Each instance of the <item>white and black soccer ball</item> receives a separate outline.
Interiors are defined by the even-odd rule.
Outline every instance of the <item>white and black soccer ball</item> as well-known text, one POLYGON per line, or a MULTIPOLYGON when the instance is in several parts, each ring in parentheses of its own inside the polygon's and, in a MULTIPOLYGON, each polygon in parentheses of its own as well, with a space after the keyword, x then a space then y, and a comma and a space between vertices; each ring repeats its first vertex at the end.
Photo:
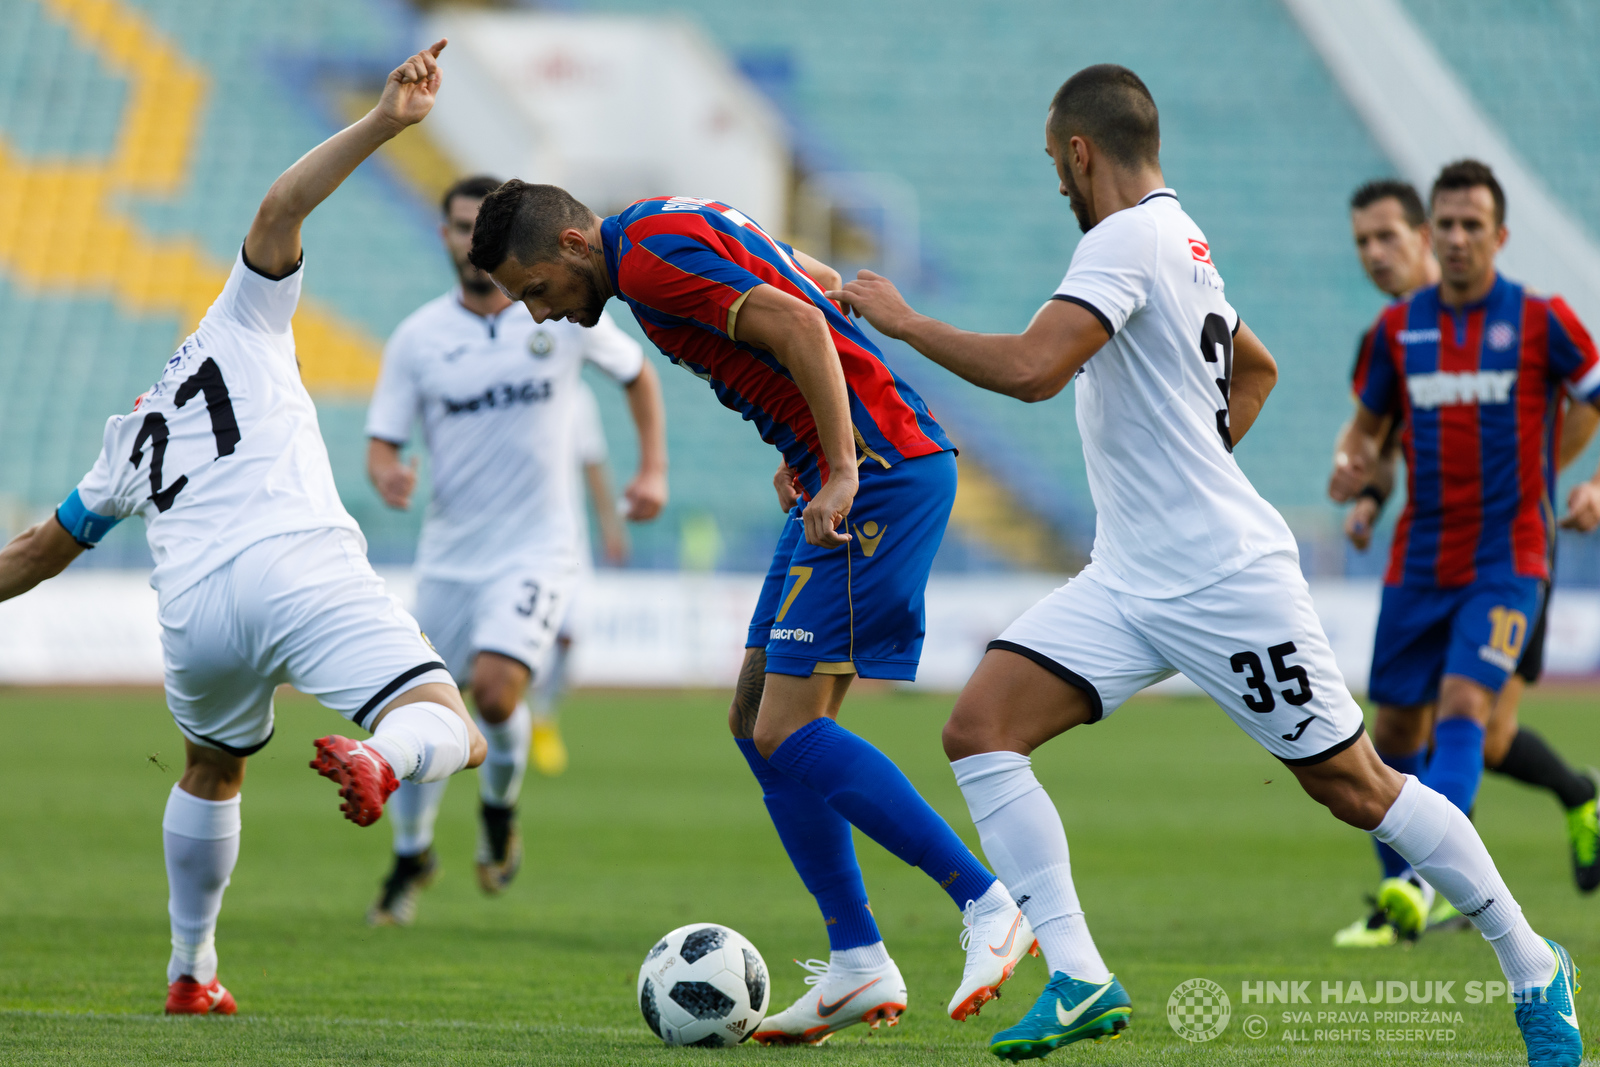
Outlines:
POLYGON ((770 987, 767 968, 759 952, 746 938, 729 928, 715 924, 697 923, 681 927, 665 935, 648 953, 640 969, 637 992, 640 1008, 647 1024, 666 1044, 700 1047, 733 1046, 747 1039, 763 1019, 769 1004, 770 987))

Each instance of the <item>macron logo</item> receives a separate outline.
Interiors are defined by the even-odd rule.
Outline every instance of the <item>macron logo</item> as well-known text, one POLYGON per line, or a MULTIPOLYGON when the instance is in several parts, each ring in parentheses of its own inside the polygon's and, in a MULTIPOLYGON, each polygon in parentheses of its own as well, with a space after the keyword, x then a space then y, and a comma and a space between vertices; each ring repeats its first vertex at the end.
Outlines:
POLYGON ((1425 410, 1454 405, 1507 403, 1518 372, 1514 370, 1502 371, 1460 372, 1439 372, 1410 376, 1407 381, 1408 389, 1413 407, 1425 410))
POLYGON ((810 644, 814 639, 814 633, 799 628, 785 629, 774 628, 770 631, 769 640, 791 640, 810 644))

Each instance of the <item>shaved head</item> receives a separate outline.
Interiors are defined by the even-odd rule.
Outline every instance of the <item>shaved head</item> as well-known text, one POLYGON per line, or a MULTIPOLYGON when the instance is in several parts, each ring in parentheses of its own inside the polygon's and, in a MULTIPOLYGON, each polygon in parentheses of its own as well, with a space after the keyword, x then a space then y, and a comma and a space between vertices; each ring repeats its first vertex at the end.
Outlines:
POLYGON ((1116 64, 1100 64, 1083 69, 1067 80, 1056 93, 1051 104, 1049 131, 1059 145, 1066 146, 1074 136, 1087 139, 1116 164, 1130 168, 1159 165, 1160 136, 1158 111, 1148 88, 1134 72, 1116 64))

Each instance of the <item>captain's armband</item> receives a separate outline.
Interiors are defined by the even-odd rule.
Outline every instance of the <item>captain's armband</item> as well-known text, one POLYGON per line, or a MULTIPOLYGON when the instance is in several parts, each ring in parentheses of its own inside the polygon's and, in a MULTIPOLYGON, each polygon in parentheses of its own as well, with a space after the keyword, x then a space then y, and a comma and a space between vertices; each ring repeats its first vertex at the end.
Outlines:
POLYGON ((83 504, 78 490, 74 490, 55 512, 55 519, 77 543, 87 549, 91 549, 122 519, 100 515, 90 510, 83 504))

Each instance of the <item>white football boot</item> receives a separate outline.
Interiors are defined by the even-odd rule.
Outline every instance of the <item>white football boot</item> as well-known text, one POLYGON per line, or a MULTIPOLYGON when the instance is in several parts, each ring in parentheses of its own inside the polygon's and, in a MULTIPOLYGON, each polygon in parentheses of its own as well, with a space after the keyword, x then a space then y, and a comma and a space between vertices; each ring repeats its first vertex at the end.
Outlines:
POLYGON ((829 962, 814 959, 796 963, 812 973, 805 978, 806 985, 813 987, 786 1010, 766 1018, 752 1034, 752 1040, 763 1045, 798 1044, 818 1045, 834 1033, 860 1023, 867 1023, 876 1030, 883 1021, 894 1027, 907 1005, 907 987, 893 960, 878 968, 862 971, 830 967, 829 962))
POLYGON ((963 913, 961 944, 967 955, 962 982, 947 1008, 952 1019, 961 1021, 978 1014, 983 1005, 999 995, 998 988, 1010 978, 1016 965, 1026 953, 1038 954, 1038 946, 1029 921, 1006 893, 1002 905, 979 911, 977 902, 969 900, 963 913))

